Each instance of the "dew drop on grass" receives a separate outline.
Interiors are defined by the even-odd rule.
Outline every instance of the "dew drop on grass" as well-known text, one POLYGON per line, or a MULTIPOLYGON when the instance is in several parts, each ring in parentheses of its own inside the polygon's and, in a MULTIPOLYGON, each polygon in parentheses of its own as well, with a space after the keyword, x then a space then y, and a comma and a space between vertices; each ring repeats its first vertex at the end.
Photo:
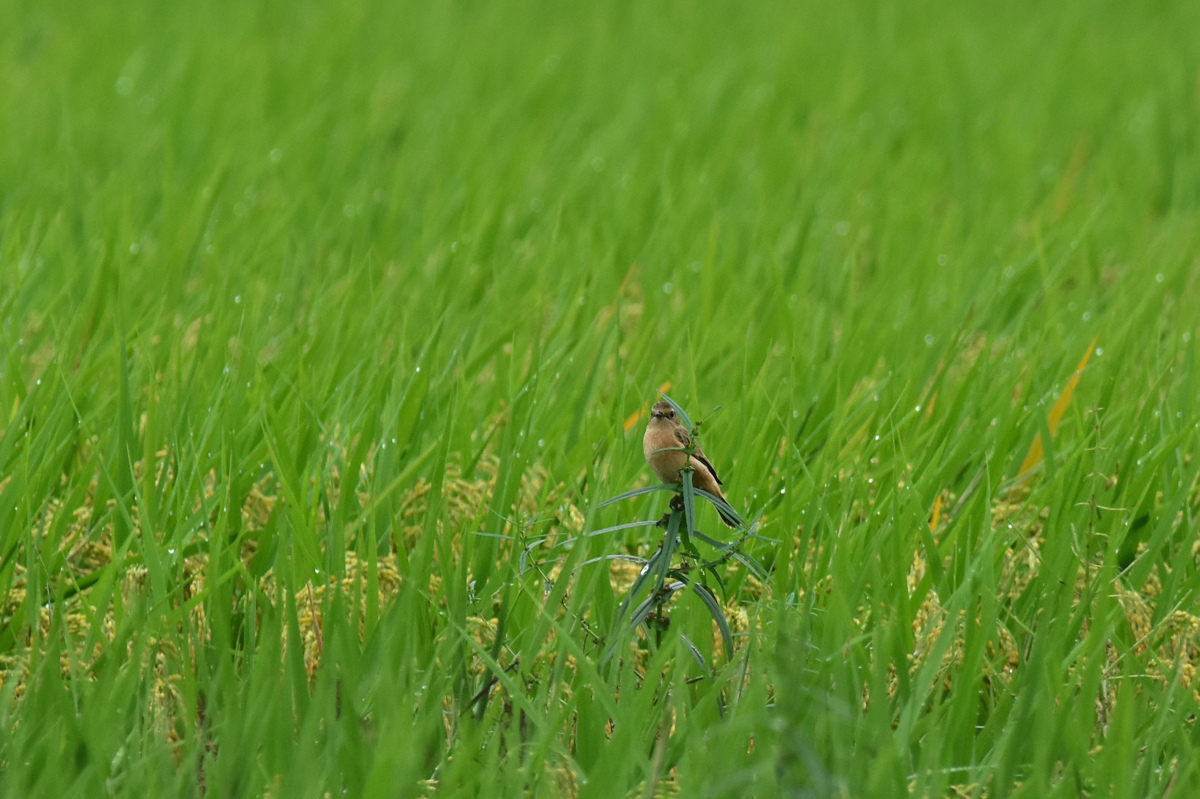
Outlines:
POLYGON ((273 148, 269 153, 269 160, 273 163, 279 163, 282 159, 282 151, 278 148, 273 148))
POLYGON ((781 495, 786 494, 786 487, 782 487, 779 492, 781 495))
POLYGON ((663 284, 662 290, 666 294, 671 294, 673 290, 673 285, 670 281, 663 284))
POLYGON ((1160 283, 1164 282, 1165 278, 1165 275, 1161 273, 1157 273, 1155 277, 1156 282, 1160 283))
POLYGON ((242 301, 242 299, 240 295, 235 295, 234 299, 234 303, 239 305, 242 301))
POLYGON ((1098 347, 1095 351, 1095 355, 1098 357, 1103 355, 1103 349, 1098 347))
POLYGON ((933 346, 935 339, 933 335, 929 333, 924 335, 924 340, 927 346, 933 346))
POLYGON ((880 437, 877 433, 874 437, 875 442, 880 440, 880 437))
POLYGON ((544 445, 544 441, 543 439, 539 439, 538 441, 538 445, 539 447, 543 447, 544 445))

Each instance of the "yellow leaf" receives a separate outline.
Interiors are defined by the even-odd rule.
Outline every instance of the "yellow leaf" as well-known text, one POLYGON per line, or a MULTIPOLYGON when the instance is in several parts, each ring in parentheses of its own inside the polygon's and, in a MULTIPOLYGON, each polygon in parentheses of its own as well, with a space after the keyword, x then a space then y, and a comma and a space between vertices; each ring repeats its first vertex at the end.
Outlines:
MULTIPOLYGON (((1051 435, 1055 434, 1068 405, 1082 373, 1088 362, 1096 344, 1096 339, 1093 339, 1075 371, 1067 383, 1063 391, 1047 416, 1048 427, 1051 435)), ((1039 432, 1035 438, 1017 476, 1018 481, 1042 463, 1044 456, 1044 446, 1039 432)))

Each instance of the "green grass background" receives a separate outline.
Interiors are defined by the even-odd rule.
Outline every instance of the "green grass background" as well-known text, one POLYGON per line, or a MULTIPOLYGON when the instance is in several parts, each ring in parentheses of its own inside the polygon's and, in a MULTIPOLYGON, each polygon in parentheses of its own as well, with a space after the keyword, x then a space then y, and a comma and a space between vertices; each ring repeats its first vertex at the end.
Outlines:
POLYGON ((1200 123, 1200 6, 1184 2, 612 2, 16 2, 0 4, 0 620, 0 795, 7 796, 852 796, 1189 796, 1200 790, 1194 662, 1200 661, 1195 544, 1200 123), (605 555, 651 553, 653 527, 582 538, 580 532, 658 515, 662 495, 592 512, 599 501, 648 481, 639 432, 623 427, 664 382, 696 418, 735 508, 765 520, 752 552, 774 569, 764 586, 729 568, 727 610, 746 619, 733 657, 715 648, 708 611, 693 598, 671 606, 672 629, 601 664, 621 594, 605 555), (1022 460, 1093 338, 1098 343, 1032 483, 1011 488, 1022 460), (298 642, 320 611, 320 663, 307 662, 298 642), (388 562, 399 572, 399 589, 379 600, 388 562), (703 650, 703 667, 680 641, 683 631, 703 650))

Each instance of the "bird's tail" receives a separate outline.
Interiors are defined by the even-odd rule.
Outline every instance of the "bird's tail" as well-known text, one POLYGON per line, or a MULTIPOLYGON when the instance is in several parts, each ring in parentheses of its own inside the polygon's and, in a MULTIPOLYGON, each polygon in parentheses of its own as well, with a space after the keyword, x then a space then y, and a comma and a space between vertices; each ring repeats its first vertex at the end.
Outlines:
POLYGON ((729 528, 736 528, 740 527, 743 521, 729 505, 723 494, 718 492, 717 496, 722 500, 722 504, 714 504, 721 519, 729 528))

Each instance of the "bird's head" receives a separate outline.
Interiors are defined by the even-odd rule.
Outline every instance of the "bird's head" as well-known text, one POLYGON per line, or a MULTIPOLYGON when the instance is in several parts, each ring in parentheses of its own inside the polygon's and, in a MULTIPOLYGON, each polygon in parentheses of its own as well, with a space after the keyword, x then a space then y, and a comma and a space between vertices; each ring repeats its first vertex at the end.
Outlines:
POLYGON ((669 423, 676 419, 676 412, 669 402, 661 401, 655 404, 651 410, 651 420, 665 420, 669 423))

